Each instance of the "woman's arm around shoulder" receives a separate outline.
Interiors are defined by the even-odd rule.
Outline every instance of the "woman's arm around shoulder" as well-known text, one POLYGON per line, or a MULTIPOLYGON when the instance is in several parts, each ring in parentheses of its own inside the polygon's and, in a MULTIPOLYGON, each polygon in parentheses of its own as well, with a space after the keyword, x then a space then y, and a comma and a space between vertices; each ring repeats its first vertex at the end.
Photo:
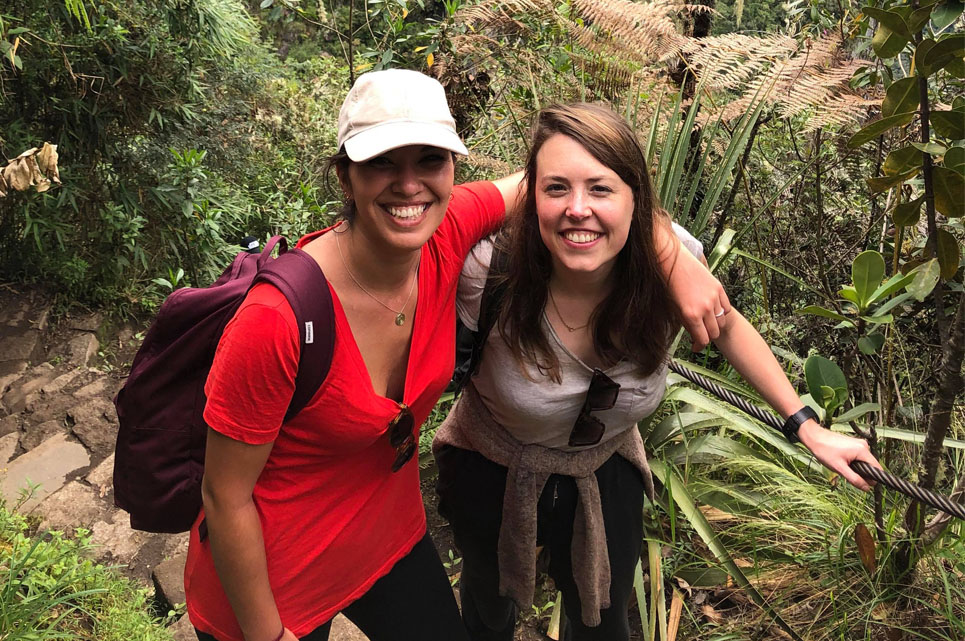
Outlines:
MULTIPOLYGON (((715 344, 734 367, 764 398, 785 420, 802 408, 802 402, 765 341, 751 324, 735 309, 727 315, 727 319, 715 344)), ((823 465, 844 477, 849 483, 862 490, 869 490, 871 484, 849 467, 852 461, 861 460, 880 468, 880 464, 871 453, 868 443, 864 440, 833 432, 821 426, 810 418, 798 430, 799 439, 823 465)))

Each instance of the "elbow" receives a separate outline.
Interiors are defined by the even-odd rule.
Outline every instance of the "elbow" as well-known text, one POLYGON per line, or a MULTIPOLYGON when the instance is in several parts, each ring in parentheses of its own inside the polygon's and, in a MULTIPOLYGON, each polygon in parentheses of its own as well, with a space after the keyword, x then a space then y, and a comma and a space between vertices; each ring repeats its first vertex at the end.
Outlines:
POLYGON ((243 509, 252 503, 252 496, 250 492, 239 491, 239 488, 233 488, 224 482, 205 474, 202 480, 201 488, 202 502, 206 515, 209 519, 213 517, 217 520, 219 516, 229 514, 243 509))

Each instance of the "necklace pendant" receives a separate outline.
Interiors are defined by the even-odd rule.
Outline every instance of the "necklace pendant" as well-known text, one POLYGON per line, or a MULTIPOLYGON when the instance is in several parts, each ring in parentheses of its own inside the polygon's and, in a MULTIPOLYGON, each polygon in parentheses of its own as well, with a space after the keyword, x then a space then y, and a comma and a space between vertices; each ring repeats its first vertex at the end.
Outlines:
POLYGON ((404 325, 406 319, 405 314, 400 312, 401 313, 398 313, 395 319, 395 323, 398 327, 404 325))

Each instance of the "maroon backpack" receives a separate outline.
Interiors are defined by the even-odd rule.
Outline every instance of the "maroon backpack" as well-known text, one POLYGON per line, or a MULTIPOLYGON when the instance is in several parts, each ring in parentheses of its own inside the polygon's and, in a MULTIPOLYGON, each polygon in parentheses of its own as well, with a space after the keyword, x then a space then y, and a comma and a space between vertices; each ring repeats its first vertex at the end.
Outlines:
POLYGON ((285 239, 275 235, 260 254, 240 252, 218 280, 207 288, 179 288, 164 301, 135 358, 127 381, 114 400, 120 424, 115 453, 114 476, 114 504, 130 513, 131 528, 153 532, 183 532, 191 527, 201 508, 201 488, 207 427, 202 416, 206 401, 204 387, 222 332, 253 285, 260 282, 271 283, 285 295, 294 312, 300 335, 300 353, 294 393, 284 421, 288 421, 308 403, 328 374, 334 347, 334 312, 330 290, 320 267, 308 254, 297 249, 288 250, 285 239), (276 244, 280 246, 278 259, 270 255, 276 244))

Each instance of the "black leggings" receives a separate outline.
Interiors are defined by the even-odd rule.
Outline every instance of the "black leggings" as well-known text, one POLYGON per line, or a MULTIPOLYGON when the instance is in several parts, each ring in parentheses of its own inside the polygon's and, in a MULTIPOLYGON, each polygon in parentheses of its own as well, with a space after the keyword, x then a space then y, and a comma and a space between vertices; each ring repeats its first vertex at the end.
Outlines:
MULTIPOLYGON (((629 640, 628 603, 632 594, 633 572, 640 557, 643 533, 642 514, 644 491, 643 479, 638 469, 616 453, 596 470, 611 570, 610 607, 601 611, 601 624, 594 627, 585 626, 581 617, 581 603, 573 574, 570 551, 578 492, 573 477, 552 474, 540 497, 537 509, 537 539, 550 554, 548 572, 562 593, 567 622, 563 635, 563 641, 624 641, 629 640)), ((497 546, 507 474, 507 469, 474 452, 447 446, 437 452, 439 511, 451 523, 456 545, 463 559, 459 586, 463 618, 472 641, 513 641, 517 609, 511 599, 500 596, 497 546)))
MULTIPOLYGON (((458 610, 450 583, 435 547, 427 533, 408 555, 399 560, 389 573, 380 579, 361 597, 344 608, 341 612, 372 641, 469 641, 458 610)), ((330 621, 302 637, 300 641, 328 641, 331 626, 330 621)), ((218 641, 214 636, 197 631, 198 641, 218 641)))

